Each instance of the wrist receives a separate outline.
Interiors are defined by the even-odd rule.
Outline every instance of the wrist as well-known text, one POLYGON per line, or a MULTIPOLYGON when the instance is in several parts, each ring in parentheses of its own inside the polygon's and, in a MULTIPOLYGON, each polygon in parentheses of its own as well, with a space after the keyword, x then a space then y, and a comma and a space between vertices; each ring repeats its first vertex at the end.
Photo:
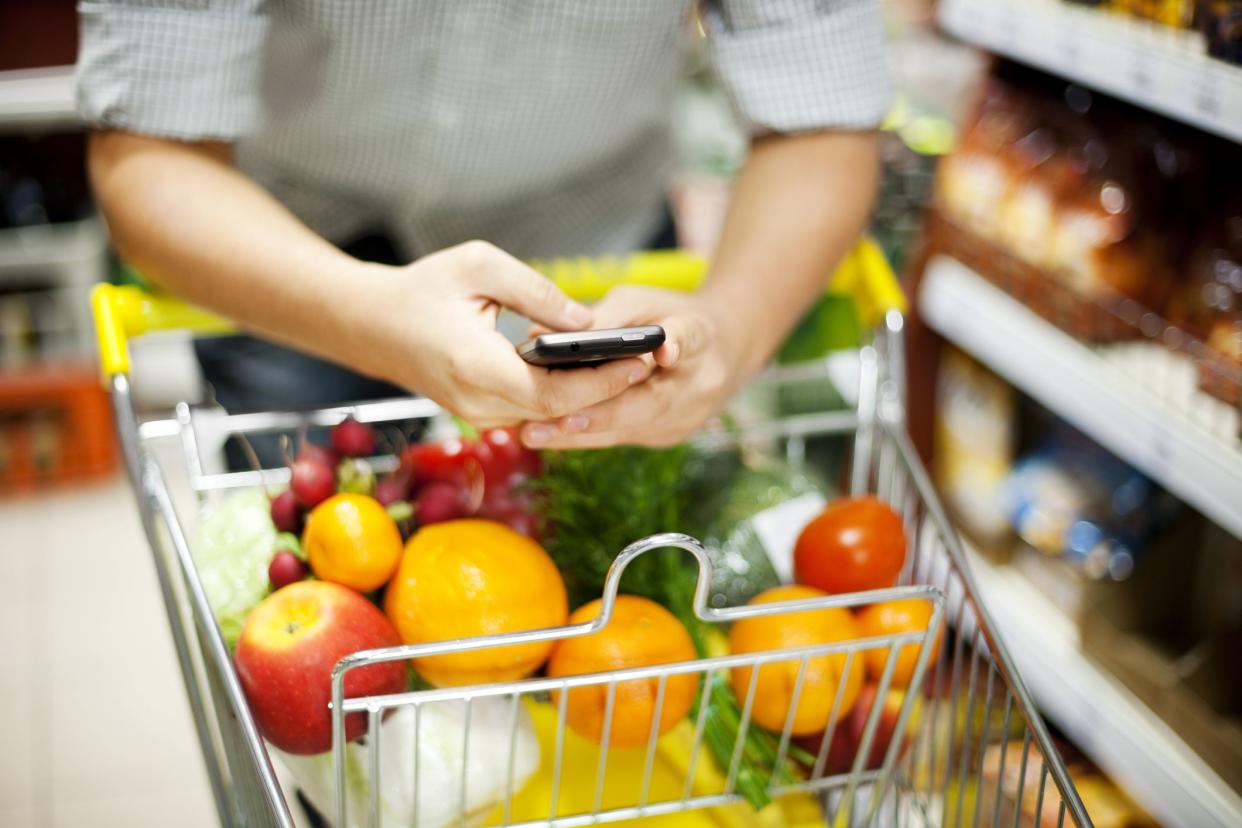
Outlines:
POLYGON ((769 362, 782 341, 785 326, 772 318, 772 310, 753 295, 735 296, 732 291, 714 287, 709 283, 699 293, 705 312, 714 323, 726 343, 730 361, 737 376, 743 383, 760 372, 769 362))
POLYGON ((336 324, 333 336, 338 345, 342 360, 364 373, 389 381, 399 381, 393 370, 396 361, 394 347, 399 343, 401 328, 412 323, 405 312, 409 296, 403 290, 398 268, 351 259, 333 277, 327 299, 329 307, 334 309, 329 315, 336 324))

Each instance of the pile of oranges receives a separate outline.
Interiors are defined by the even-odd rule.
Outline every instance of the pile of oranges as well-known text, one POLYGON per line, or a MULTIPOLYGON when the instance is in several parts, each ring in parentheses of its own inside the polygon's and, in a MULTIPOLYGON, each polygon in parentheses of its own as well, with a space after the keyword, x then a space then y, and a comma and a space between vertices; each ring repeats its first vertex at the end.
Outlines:
MULTIPOLYGON (((883 589, 895 585, 905 565, 907 540, 901 517, 890 506, 871 496, 836 500, 802 530, 794 549, 794 571, 799 584, 771 589, 754 598, 751 604, 810 601, 832 595, 883 589)), ((843 648, 812 657, 769 662, 756 669, 745 665, 732 671, 734 695, 743 703, 750 697, 753 718, 761 727, 798 736, 814 736, 850 714, 867 683, 874 689, 883 684, 891 648, 879 645, 859 650, 853 657, 843 648)), ((854 612, 842 607, 819 608, 746 618, 732 625, 729 647, 734 654, 803 648, 928 631, 932 618, 932 603, 921 598, 872 603, 854 612)), ((904 691, 913 680, 922 644, 905 644, 893 658, 887 689, 904 691)), ((937 657, 942 643, 942 629, 936 633, 928 663, 937 657)))
MULTIPOLYGON (((562 575, 540 543, 498 521, 474 517, 447 520, 422 526, 403 544, 400 530, 383 505, 365 494, 338 493, 317 504, 306 517, 303 546, 315 576, 367 594, 384 587, 382 607, 402 643, 423 644, 588 624, 599 619, 601 601, 592 601, 570 614, 562 575)), ((560 678, 695 660, 698 654, 686 627, 667 609, 643 597, 619 595, 609 620, 591 631, 553 640, 483 647, 416 658, 412 666, 424 680, 437 687, 484 684, 525 678, 546 667, 547 676, 560 678)), ((837 501, 803 530, 794 555, 799 584, 774 588, 757 596, 752 603, 812 601, 831 594, 883 588, 895 583, 904 564, 906 541, 900 516, 872 497, 837 501)), ((730 672, 734 692, 759 727, 796 736, 814 735, 849 713, 866 682, 880 682, 889 660, 888 647, 875 646, 850 657, 845 651, 736 667, 730 672)), ((567 724, 583 737, 617 747, 641 746, 686 718, 698 693, 701 670, 689 669, 655 677, 633 677, 614 682, 574 681, 552 701, 564 707, 567 724)), ((928 629, 932 605, 920 599, 872 604, 856 613, 841 607, 803 609, 742 619, 733 625, 727 642, 733 655, 803 648, 928 629)), ((911 683, 921 646, 909 643, 894 657, 889 686, 902 689, 911 683)))

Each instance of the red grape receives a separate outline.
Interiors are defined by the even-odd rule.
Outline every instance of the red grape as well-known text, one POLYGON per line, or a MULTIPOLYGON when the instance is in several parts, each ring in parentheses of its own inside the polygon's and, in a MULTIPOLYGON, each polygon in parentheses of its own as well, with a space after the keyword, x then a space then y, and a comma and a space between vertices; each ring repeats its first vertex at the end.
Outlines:
POLYGON ((297 556, 288 551, 280 551, 272 558, 268 569, 269 581, 274 589, 279 589, 290 584, 303 580, 307 574, 307 568, 297 556))
MULTIPOLYGON (((534 539, 538 539, 539 522, 536 516, 533 496, 527 491, 521 488, 494 488, 488 488, 478 512, 479 516, 503 523, 518 532, 534 539)), ((514 475, 514 480, 521 480, 520 476, 514 475)))
POLYGON ((491 429, 482 433, 477 449, 487 485, 491 487, 509 485, 514 476, 528 476, 538 473, 540 466, 539 454, 524 448, 513 429, 491 429))
POLYGON ((519 510, 512 510, 507 512, 497 513, 490 518, 502 523, 511 529, 534 540, 540 540, 539 521, 535 515, 519 510))
POLYGON ((386 507, 392 503, 408 499, 411 492, 411 482, 407 476, 399 472, 395 474, 385 476, 378 481, 375 488, 375 499, 386 507))
POLYGON ((373 455, 376 447, 376 433, 371 427, 353 418, 349 417, 334 427, 331 433, 332 448, 343 457, 367 457, 373 455))
POLYGON ((444 481, 434 481, 421 488, 415 497, 414 504, 415 519, 419 525, 426 525, 465 517, 467 513, 464 491, 444 481))

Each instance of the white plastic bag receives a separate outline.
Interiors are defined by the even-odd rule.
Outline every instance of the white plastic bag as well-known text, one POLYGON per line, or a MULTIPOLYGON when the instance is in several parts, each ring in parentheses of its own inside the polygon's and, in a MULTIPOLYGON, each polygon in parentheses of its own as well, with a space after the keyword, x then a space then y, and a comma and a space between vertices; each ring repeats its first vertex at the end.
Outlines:
MULTIPOLYGON (((511 715, 514 709, 510 698, 475 699, 470 706, 469 735, 465 738, 466 702, 455 700, 424 704, 418 716, 418 826, 428 828, 462 824, 478 824, 505 797, 509 764, 509 736, 514 733, 512 791, 515 796, 540 765, 540 749, 529 713, 521 703, 516 708, 518 720, 514 730, 511 715), (465 760, 465 823, 458 823, 465 760)), ((392 712, 381 724, 379 799, 380 826, 395 828, 412 824, 414 801, 414 763, 415 709, 406 705, 392 712)), ((289 755, 269 746, 269 750, 286 766, 305 798, 331 822, 336 812, 331 753, 309 756, 289 755)), ((364 828, 368 825, 371 778, 366 740, 348 744, 346 752, 347 826, 336 828, 364 828)))

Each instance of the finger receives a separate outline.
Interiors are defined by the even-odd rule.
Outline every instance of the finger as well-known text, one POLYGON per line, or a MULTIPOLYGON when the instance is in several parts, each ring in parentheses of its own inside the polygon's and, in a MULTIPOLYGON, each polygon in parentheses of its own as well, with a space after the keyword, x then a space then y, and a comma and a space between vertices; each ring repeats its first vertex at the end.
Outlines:
POLYGON ((554 332, 546 326, 536 324, 532 324, 529 328, 527 334, 527 339, 532 339, 544 334, 550 333, 554 332))
POLYGON ((533 449, 568 450, 598 449, 624 445, 650 446, 654 447, 665 446, 672 441, 666 441, 649 432, 636 432, 628 430, 624 431, 590 432, 569 435, 557 433, 546 442, 540 443, 531 443, 523 436, 524 444, 533 449))
POLYGON ((667 307, 661 308, 646 292, 635 289, 614 289, 594 306, 595 328, 611 328, 647 324, 655 324, 660 316, 669 312, 667 307))
POLYGON ((665 384, 656 379, 635 386, 608 401, 578 411, 554 421, 531 422, 522 427, 521 437, 528 446, 534 448, 557 448, 586 447, 593 442, 593 435, 608 433, 635 433, 628 442, 641 442, 641 432, 650 430, 651 424, 665 415, 669 407, 669 390, 665 384))
POLYGON ((497 360, 493 369, 477 375, 472 384, 477 393, 493 395, 505 411, 496 411, 496 416, 506 416, 511 412, 517 412, 522 420, 555 420, 614 397, 636 384, 645 380, 652 372, 653 366, 635 358, 608 361, 587 367, 551 370, 528 365, 510 349, 504 360, 497 360))
POLYGON ((591 309, 572 300, 550 280, 517 259, 493 246, 479 243, 483 246, 469 247, 467 267, 474 286, 481 295, 525 316, 534 322, 556 330, 577 330, 590 326, 593 320, 591 309))
POLYGON ((703 320, 693 316, 682 314, 669 316, 658 321, 665 332, 665 341, 654 353, 655 362, 662 368, 671 368, 684 358, 698 354, 707 338, 703 329, 703 320))
POLYGON ((662 367, 671 368, 685 356, 698 354, 707 338, 704 328, 705 322, 700 316, 681 307, 676 302, 685 297, 673 297, 663 292, 652 292, 640 289, 616 289, 595 306, 595 326, 600 328, 642 325, 660 325, 665 331, 665 342, 653 354, 654 361, 662 367))

